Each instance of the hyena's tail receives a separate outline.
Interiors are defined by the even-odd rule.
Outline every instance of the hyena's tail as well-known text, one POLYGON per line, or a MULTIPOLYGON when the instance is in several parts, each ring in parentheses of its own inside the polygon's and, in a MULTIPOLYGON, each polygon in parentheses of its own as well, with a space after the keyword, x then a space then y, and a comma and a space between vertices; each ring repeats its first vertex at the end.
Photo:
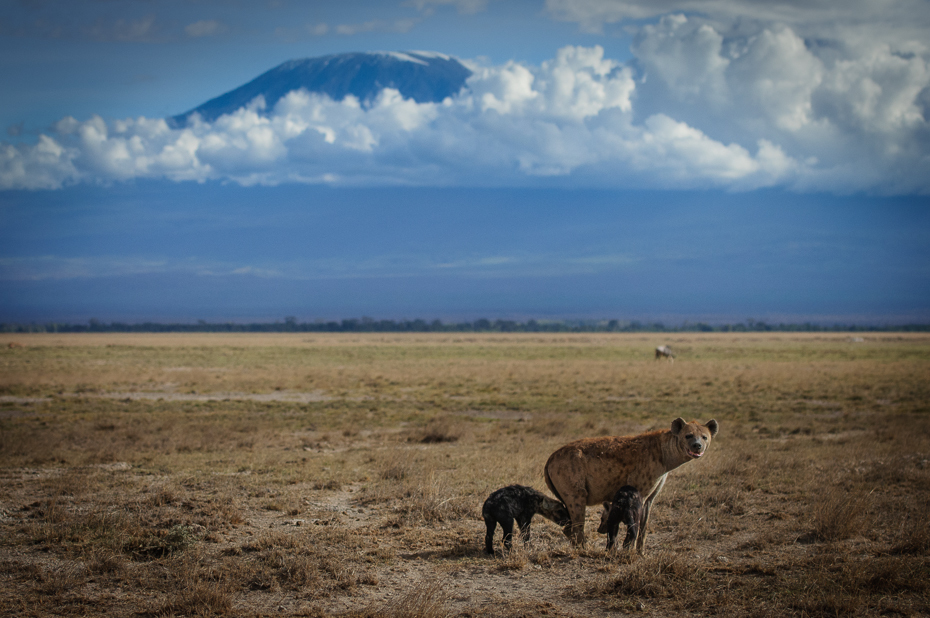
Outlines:
POLYGON ((545 482, 547 486, 557 499, 564 504, 564 500, 561 496, 551 480, 549 472, 549 466, 551 462, 551 456, 550 459, 546 464, 544 471, 545 482))

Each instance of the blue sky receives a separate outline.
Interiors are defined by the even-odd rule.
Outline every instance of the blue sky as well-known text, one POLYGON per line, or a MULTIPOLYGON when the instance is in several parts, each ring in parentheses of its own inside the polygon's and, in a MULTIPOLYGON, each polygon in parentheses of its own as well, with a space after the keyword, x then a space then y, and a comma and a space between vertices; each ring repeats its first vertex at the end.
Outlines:
POLYGON ((739 321, 743 320, 896 323, 930 320, 930 10, 918 0, 820 2, 624 0, 323 2, 37 1, 0 4, 0 287, 0 321, 159 321, 378 318, 562 318, 739 321), (190 109, 287 60, 342 52, 424 50, 455 56, 474 71, 464 91, 440 104, 418 104, 388 90, 369 106, 296 92, 271 109, 251 108, 186 130, 169 128, 164 118, 190 109))

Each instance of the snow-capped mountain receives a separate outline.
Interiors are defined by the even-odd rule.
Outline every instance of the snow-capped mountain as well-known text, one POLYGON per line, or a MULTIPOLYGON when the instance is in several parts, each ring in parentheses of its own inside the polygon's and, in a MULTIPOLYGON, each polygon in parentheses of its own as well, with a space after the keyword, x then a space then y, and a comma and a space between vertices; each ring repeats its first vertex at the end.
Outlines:
POLYGON ((338 101, 351 94, 363 102, 371 101, 385 87, 395 88, 406 98, 411 98, 418 102, 438 102, 458 92, 472 72, 453 57, 433 52, 379 52, 375 53, 350 53, 287 61, 242 86, 208 101, 193 109, 169 119, 176 126, 184 126, 193 113, 197 113, 205 120, 210 121, 247 105, 258 96, 263 94, 268 111, 272 109, 278 100, 293 90, 304 89, 310 92, 323 93, 338 101))

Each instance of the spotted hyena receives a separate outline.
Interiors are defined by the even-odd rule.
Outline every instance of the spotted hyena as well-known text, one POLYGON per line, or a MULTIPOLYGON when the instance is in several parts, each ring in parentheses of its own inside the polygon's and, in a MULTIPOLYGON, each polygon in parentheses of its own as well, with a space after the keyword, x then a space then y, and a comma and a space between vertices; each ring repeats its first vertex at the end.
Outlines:
POLYGON ((568 534, 575 545, 584 545, 584 520, 586 506, 598 504, 612 499, 615 489, 629 484, 645 497, 636 548, 643 554, 650 510, 653 502, 662 489, 669 472, 682 465, 704 455, 712 439, 718 433, 718 423, 713 419, 702 425, 698 421, 687 422, 680 417, 672 422, 670 430, 656 431, 633 436, 587 438, 572 442, 556 450, 550 457, 544 470, 547 486, 563 503, 568 510, 572 522, 568 534))
POLYGON ((618 534, 620 522, 624 524, 627 528, 626 536, 623 542, 623 549, 629 548, 637 539, 643 510, 643 504, 641 496, 634 486, 627 485, 620 488, 614 496, 612 502, 604 502, 598 533, 604 533, 608 534, 607 551, 612 549, 618 534))
POLYGON ((511 549, 514 519, 518 523, 524 543, 528 543, 530 536, 530 524, 534 515, 538 514, 566 528, 570 522, 568 511, 562 503, 530 487, 519 485, 511 485, 494 491, 483 504, 482 514, 486 525, 486 553, 493 554, 493 538, 496 526, 499 522, 504 533, 503 540, 507 549, 511 549))

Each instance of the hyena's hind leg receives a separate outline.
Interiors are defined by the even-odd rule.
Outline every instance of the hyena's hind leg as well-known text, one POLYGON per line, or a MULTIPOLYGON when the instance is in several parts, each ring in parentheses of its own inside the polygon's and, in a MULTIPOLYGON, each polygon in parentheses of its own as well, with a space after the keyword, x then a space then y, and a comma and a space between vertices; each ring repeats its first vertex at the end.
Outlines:
POLYGON ((511 517, 500 522, 502 528, 504 533, 503 539, 505 547, 509 551, 512 547, 514 521, 511 517))
POLYGON ((493 555, 494 553, 493 543, 494 533, 498 522, 492 517, 485 516, 484 519, 486 526, 486 535, 485 540, 486 544, 485 551, 488 554, 493 555))
POLYGON ((518 526, 520 530, 522 542, 526 545, 530 542, 530 526, 532 519, 532 514, 528 517, 521 517, 517 519, 518 526))
POLYGON ((583 482, 572 481, 571 479, 584 479, 583 471, 576 465, 569 464, 569 468, 563 470, 553 479, 550 468, 551 458, 545 470, 546 482, 550 490, 562 503, 567 511, 570 521, 563 528, 563 532, 574 546, 585 546, 585 516, 587 500, 587 490, 583 482))
POLYGON ((563 530, 573 545, 581 547, 585 546, 585 518, 586 506, 583 500, 578 499, 576 500, 570 500, 566 505, 571 521, 563 530))

